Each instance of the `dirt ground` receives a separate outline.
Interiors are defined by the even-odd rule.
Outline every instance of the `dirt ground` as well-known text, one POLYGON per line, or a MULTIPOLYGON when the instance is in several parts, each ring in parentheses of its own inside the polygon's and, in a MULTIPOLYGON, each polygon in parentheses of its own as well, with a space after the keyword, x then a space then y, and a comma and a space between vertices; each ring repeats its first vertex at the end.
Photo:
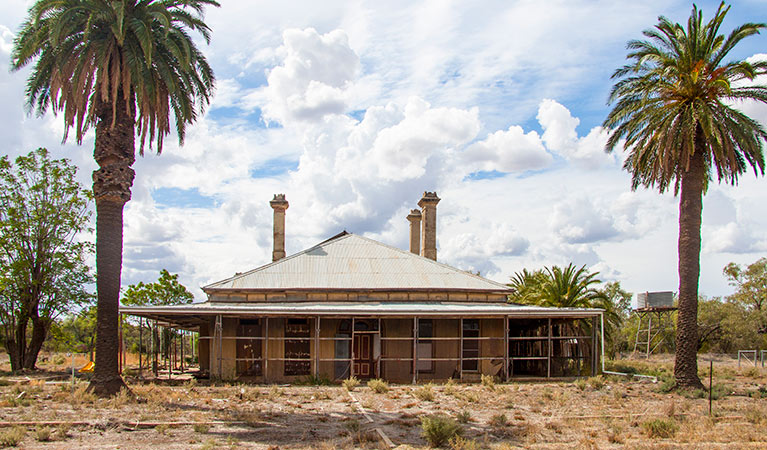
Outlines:
MULTIPOLYGON (((613 376, 554 382, 526 382, 461 384, 395 385, 378 394, 362 382, 350 393, 343 386, 211 385, 182 379, 145 381, 127 378, 133 394, 102 401, 84 392, 88 382, 54 380, 67 365, 54 356, 40 364, 43 370, 29 374, 0 376, 0 446, 69 449, 92 448, 198 448, 329 449, 429 447, 422 433, 422 418, 441 413, 459 422, 464 436, 444 445, 452 449, 565 448, 767 448, 767 368, 738 365, 731 357, 715 357, 713 415, 703 392, 664 392, 673 360, 669 355, 646 360, 624 360, 611 367, 661 376, 658 382, 613 376)), ((708 356, 700 356, 700 374, 708 385, 708 356)))

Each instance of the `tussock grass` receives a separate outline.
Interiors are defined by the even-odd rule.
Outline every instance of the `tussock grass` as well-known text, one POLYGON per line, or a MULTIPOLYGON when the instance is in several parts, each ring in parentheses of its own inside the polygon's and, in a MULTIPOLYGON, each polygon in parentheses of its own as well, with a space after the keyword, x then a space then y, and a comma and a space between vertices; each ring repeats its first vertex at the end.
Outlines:
POLYGON ((421 418, 422 434, 430 446, 435 447, 441 447, 455 437, 463 435, 463 427, 453 419, 443 414, 434 414, 436 415, 425 416, 421 418))
POLYGON ((481 377, 481 385, 491 390, 495 390, 495 385, 496 381, 494 376, 482 374, 481 377))
POLYGON ((453 450, 479 450, 483 447, 476 441, 471 439, 464 438, 460 436, 455 436, 449 440, 449 447, 453 450))
POLYGON ((35 437, 37 441, 42 442, 47 442, 51 440, 52 433, 50 428, 46 426, 41 427, 39 425, 35 430, 35 437))
POLYGON ((209 429, 210 431, 210 426, 207 424, 200 423, 193 425, 193 430, 197 433, 203 434, 208 433, 209 429))
POLYGON ((349 378, 344 380, 343 380, 342 384, 345 389, 350 392, 354 391, 355 388, 359 385, 360 381, 355 377, 353 376, 349 378))
POLYGON ((490 417, 488 424, 492 427, 497 428, 501 428, 507 426, 509 423, 507 416, 504 414, 496 414, 490 417))
POLYGON ((458 422, 462 424, 466 424, 473 420, 470 411, 464 409, 464 410, 460 411, 455 414, 455 417, 458 422))
POLYGON ((7 429, 0 430, 0 447, 15 447, 22 442, 26 435, 27 429, 19 426, 15 426, 7 429))
POLYGON ((679 429, 679 425, 672 419, 655 418, 655 419, 647 420, 640 425, 642 429, 649 438, 673 438, 679 429))
POLYGON ((367 382, 367 386, 376 393, 385 393, 389 391, 389 386, 387 382, 381 379, 372 379, 367 382))
POLYGON ((417 398, 422 401, 434 401, 435 397, 435 394, 432 387, 433 385, 430 383, 425 385, 418 387, 413 391, 413 395, 417 398))

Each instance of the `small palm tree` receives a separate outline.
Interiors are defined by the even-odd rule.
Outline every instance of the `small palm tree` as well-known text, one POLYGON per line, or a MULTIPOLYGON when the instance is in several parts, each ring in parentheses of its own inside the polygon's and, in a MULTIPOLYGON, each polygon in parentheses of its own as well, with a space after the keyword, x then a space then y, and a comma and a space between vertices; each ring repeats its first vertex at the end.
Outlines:
POLYGON ((606 298, 604 293, 595 287, 602 282, 597 278, 598 272, 589 273, 585 265, 578 268, 571 263, 563 269, 558 266, 546 267, 542 270, 530 272, 526 269, 512 276, 510 285, 516 292, 510 296, 510 301, 519 303, 553 307, 595 307, 595 303, 606 298))
POLYGON ((118 309, 122 255, 122 217, 124 204, 130 199, 134 173, 131 167, 135 159, 135 136, 139 135, 141 155, 147 140, 161 153, 163 140, 171 131, 171 119, 175 120, 175 130, 181 144, 184 139, 186 125, 193 122, 209 102, 214 80, 212 70, 190 36, 189 31, 199 32, 207 42, 210 30, 200 17, 206 5, 219 6, 215 0, 37 0, 30 8, 29 15, 16 39, 12 56, 12 69, 17 70, 36 61, 28 81, 26 94, 29 107, 43 114, 50 108, 54 113, 63 112, 65 127, 65 141, 70 129, 74 127, 77 142, 81 144, 87 130, 95 128, 95 159, 100 168, 93 173, 97 218, 97 323, 96 366, 90 389, 98 395, 112 395, 125 385, 118 371, 118 309))
POLYGON ((767 102, 767 87, 738 84, 743 80, 752 80, 758 75, 767 73, 767 62, 724 61, 725 57, 742 39, 755 34, 767 26, 763 23, 747 23, 736 28, 726 37, 718 33, 729 7, 721 3, 714 17, 707 23, 703 22, 702 12, 694 5, 686 27, 661 17, 654 29, 644 31, 647 40, 633 40, 627 44, 630 63, 615 71, 612 78, 617 80, 610 93, 609 104, 615 104, 604 123, 611 131, 605 150, 610 152, 623 141, 629 153, 623 167, 632 174, 632 190, 640 186, 657 187, 662 194, 673 184, 675 194, 680 195, 678 256, 679 284, 679 312, 677 322, 675 380, 678 387, 703 387, 697 375, 697 308, 700 265, 702 196, 715 173, 717 180, 736 184, 739 176, 750 168, 764 175, 763 143, 767 134, 761 125, 733 106, 744 100, 767 102))
POLYGON ((586 308, 593 307, 597 300, 604 298, 604 294, 595 287, 602 282, 596 278, 599 272, 589 273, 585 265, 578 268, 571 263, 563 269, 557 266, 545 269, 548 276, 546 282, 541 286, 542 290, 539 304, 543 306, 560 307, 579 307, 586 308))

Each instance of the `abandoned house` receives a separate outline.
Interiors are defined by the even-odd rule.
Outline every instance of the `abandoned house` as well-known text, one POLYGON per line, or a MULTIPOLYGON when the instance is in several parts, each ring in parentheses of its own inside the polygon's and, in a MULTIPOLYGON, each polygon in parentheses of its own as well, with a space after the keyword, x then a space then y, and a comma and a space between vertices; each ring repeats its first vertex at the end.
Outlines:
POLYGON ((508 303, 509 287, 437 261, 436 231, 437 193, 426 192, 418 203, 421 209, 412 210, 407 219, 410 223, 409 252, 346 231, 292 256, 285 255, 285 217, 289 204, 283 195, 276 195, 270 204, 274 211, 273 262, 202 288, 208 297, 207 302, 174 306, 120 307, 123 314, 148 318, 166 326, 199 331, 198 357, 201 371, 216 379, 264 382, 290 382, 311 376, 333 380, 379 378, 398 383, 452 379, 477 380, 484 374, 506 379, 513 377, 554 377, 592 375, 598 371, 600 309, 551 308, 508 303))

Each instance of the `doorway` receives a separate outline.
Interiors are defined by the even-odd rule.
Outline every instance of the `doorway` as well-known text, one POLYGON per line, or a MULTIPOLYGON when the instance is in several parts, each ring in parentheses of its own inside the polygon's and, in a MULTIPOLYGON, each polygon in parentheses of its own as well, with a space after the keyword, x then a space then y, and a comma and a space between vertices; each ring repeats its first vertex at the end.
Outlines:
POLYGON ((375 377, 375 360, 373 357, 373 342, 374 342, 372 333, 355 333, 353 339, 354 369, 354 375, 361 379, 369 379, 375 377))

